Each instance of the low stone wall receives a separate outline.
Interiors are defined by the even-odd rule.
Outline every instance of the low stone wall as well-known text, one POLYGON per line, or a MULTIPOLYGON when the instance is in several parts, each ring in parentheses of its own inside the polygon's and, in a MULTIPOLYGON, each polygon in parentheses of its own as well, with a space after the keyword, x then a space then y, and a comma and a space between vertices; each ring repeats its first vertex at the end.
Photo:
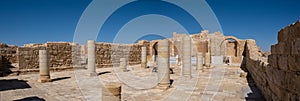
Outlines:
POLYGON ((271 54, 268 58, 263 56, 261 51, 255 44, 254 40, 247 40, 246 45, 245 53, 246 57, 246 68, 250 73, 255 82, 257 87, 261 90, 265 97, 269 101, 299 101, 300 99, 300 42, 300 21, 297 22, 281 30, 278 35, 278 44, 272 45, 271 50, 271 54))
POLYGON ((46 44, 47 46, 47 50, 49 51, 50 57, 50 67, 56 67, 67 66, 71 66, 72 64, 72 47, 71 43, 65 42, 51 42, 46 44))
POLYGON ((29 69, 35 69, 39 68, 39 50, 43 49, 47 49, 46 48, 45 46, 36 46, 34 47, 19 47, 18 50, 18 58, 19 70, 26 69, 24 70, 29 69))
POLYGON ((8 64, 17 63, 17 48, 19 47, 15 46, 12 46, 1 43, 0 44, 0 55, 4 58, 2 59, 3 63, 4 64, 8 64))
POLYGON ((124 44, 120 44, 102 43, 96 43, 96 63, 97 67, 106 67, 114 65, 112 64, 116 64, 116 65, 120 63, 120 58, 127 58, 129 63, 129 65, 140 64, 141 62, 141 49, 142 45, 136 44, 127 44, 129 45, 124 44))

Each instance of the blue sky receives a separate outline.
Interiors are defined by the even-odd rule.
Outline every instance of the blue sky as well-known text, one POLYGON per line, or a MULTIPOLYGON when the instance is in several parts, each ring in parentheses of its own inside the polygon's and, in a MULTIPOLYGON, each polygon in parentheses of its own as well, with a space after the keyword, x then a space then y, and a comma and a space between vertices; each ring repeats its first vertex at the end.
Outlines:
MULTIPOLYGON (((22 46, 20 45, 31 43, 44 43, 48 41, 67 41, 72 42, 73 40, 75 30, 80 17, 85 9, 92 0, 0 0, 0 42, 10 44, 22 46)), ((225 35, 233 35, 240 39, 255 39, 257 43, 263 50, 268 51, 270 50, 270 45, 277 43, 277 32, 284 27, 300 19, 300 0, 206 0, 217 17, 225 35)), ((196 33, 203 29, 191 26, 190 31, 196 33)), ((106 41, 105 38, 98 38, 97 41, 106 41)), ((169 26, 174 30, 178 27, 169 26)), ((126 33, 128 37, 131 33, 126 33)), ((175 11, 173 15, 177 15, 175 11)), ((170 8, 171 10, 176 8, 170 8)), ((105 35, 109 36, 110 34, 105 35)))

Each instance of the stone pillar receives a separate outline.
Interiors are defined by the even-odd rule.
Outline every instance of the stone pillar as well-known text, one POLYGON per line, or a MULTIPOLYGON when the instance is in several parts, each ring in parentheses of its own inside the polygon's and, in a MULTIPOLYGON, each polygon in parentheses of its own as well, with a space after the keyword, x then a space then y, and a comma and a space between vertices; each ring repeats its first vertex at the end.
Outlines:
POLYGON ((203 69, 203 53, 202 52, 198 52, 197 55, 197 70, 198 70, 202 71, 203 69))
POLYGON ((189 77, 190 79, 191 75, 191 40, 189 36, 187 35, 183 38, 182 49, 182 63, 183 67, 182 68, 182 72, 183 76, 189 77))
POLYGON ((51 82, 50 76, 49 63, 50 65, 49 60, 49 55, 47 50, 39 50, 39 79, 38 81, 42 83, 47 82, 51 82))
POLYGON ((141 54, 141 66, 142 68, 146 68, 147 62, 146 58, 147 60, 146 56, 147 58, 147 48, 145 47, 140 48, 142 49, 141 54))
POLYGON ((167 40, 161 40, 160 42, 159 40, 158 47, 158 71, 159 81, 158 86, 164 88, 168 88, 170 85, 170 74, 169 65, 170 67, 169 60, 170 51, 169 48, 169 41, 167 40))
POLYGON ((120 58, 120 68, 123 72, 127 72, 128 71, 127 68, 127 59, 125 58, 120 58))
POLYGON ((121 101, 121 85, 117 83, 111 83, 104 85, 102 88, 102 101, 121 101))
POLYGON ((87 49, 88 47, 88 71, 90 74, 90 76, 97 76, 95 65, 96 61, 96 60, 95 56, 96 58, 95 50, 96 52, 95 47, 95 40, 88 40, 87 49))
POLYGON ((210 53, 208 52, 206 53, 205 54, 205 65, 207 68, 210 67, 211 59, 210 53))

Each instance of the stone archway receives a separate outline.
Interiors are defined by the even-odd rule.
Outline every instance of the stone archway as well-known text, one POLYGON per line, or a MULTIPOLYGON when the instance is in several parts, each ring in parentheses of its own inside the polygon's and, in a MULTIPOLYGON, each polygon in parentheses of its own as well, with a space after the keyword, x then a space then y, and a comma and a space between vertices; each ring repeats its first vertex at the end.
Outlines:
MULTIPOLYGON (((239 39, 236 38, 236 37, 233 36, 226 36, 223 43, 222 44, 225 42, 226 42, 225 44, 227 44, 227 42, 226 41, 228 41, 229 40, 230 41, 230 40, 234 40, 235 41, 235 50, 236 50, 235 55, 234 55, 236 57, 239 56, 240 53, 240 47, 239 46, 240 46, 240 42, 239 42, 239 39)), ((227 50, 225 49, 224 56, 226 56, 227 50)), ((226 47, 225 48, 226 48, 226 47)))
POLYGON ((149 51, 149 55, 147 57, 147 61, 151 62, 149 63, 154 63, 156 60, 156 58, 158 54, 157 49, 157 45, 158 41, 154 41, 150 43, 149 51))
POLYGON ((219 48, 221 48, 222 51, 223 49, 223 62, 226 64, 232 65, 232 63, 236 63, 237 59, 238 61, 240 57, 240 43, 239 39, 235 38, 237 37, 230 36, 226 36, 222 42, 220 46, 224 46, 219 48), (234 45, 228 46, 226 45, 231 45, 228 43, 234 43, 234 45), (231 47, 234 49, 229 48, 231 47))

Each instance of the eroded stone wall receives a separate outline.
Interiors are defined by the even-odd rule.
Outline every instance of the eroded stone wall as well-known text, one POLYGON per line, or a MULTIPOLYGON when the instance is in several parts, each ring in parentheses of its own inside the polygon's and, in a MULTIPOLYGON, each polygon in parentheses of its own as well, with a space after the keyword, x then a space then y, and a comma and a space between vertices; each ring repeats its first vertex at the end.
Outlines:
POLYGON ((102 43, 96 43, 96 63, 97 67, 104 67, 113 66, 114 64, 117 65, 120 63, 120 58, 127 58, 129 63, 129 65, 137 64, 141 63, 141 49, 142 45, 136 44, 120 44, 102 43))
POLYGON ((56 67, 67 66, 71 66, 72 64, 72 47, 71 43, 65 42, 50 42, 46 44, 47 46, 47 50, 49 51, 50 57, 50 67, 56 67))
POLYGON ((255 82, 257 87, 261 90, 265 97, 269 101, 300 101, 300 21, 297 22, 281 30, 278 35, 278 43, 271 46, 271 55, 267 57, 263 53, 256 45, 254 40, 247 40, 246 45, 245 53, 246 57, 246 68, 250 73, 255 82))
POLYGON ((15 46, 11 46, 6 44, 0 43, 0 55, 3 57, 2 62, 3 60, 3 64, 8 64, 17 63, 17 48, 19 47, 15 46))
POLYGON ((46 46, 42 46, 41 44, 41 46, 25 47, 19 47, 18 50, 18 56, 19 70, 28 69, 35 69, 39 67, 39 50, 44 49, 46 49, 46 46))

